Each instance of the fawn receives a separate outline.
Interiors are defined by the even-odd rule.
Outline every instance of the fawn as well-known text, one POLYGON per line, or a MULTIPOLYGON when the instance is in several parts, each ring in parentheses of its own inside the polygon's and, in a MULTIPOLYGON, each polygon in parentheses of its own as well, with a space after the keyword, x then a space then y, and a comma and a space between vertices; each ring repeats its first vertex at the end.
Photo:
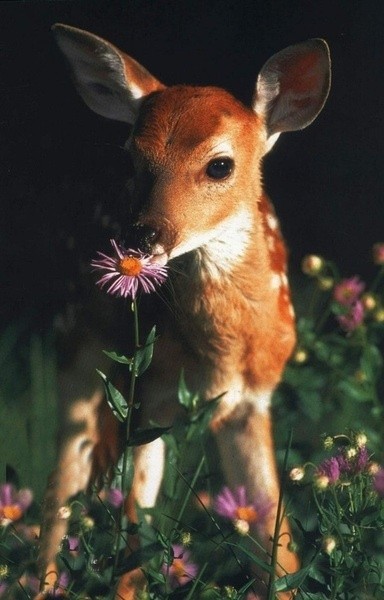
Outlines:
MULTIPOLYGON (((211 422, 227 483, 231 488, 244 483, 250 499, 261 489, 276 503, 267 520, 261 542, 268 548, 273 535, 279 486, 275 463, 270 412, 271 397, 295 344, 295 323, 287 278, 286 250, 272 205, 263 191, 261 169, 263 156, 271 149, 281 132, 303 129, 315 119, 327 99, 330 83, 330 60, 327 44, 318 38, 286 48, 269 59, 258 76, 252 106, 247 107, 221 88, 181 85, 166 87, 132 58, 96 35, 58 23, 53 29, 57 43, 70 64, 75 86, 87 105, 98 114, 133 126, 126 146, 134 163, 135 172, 129 210, 135 227, 137 247, 153 256, 152 261, 170 265, 170 293, 165 303, 156 297, 152 323, 158 323, 159 339, 156 344, 152 364, 142 383, 141 427, 152 419, 160 425, 170 425, 177 411, 177 383, 182 368, 189 387, 199 391, 206 400, 223 395, 211 422)), ((50 572, 66 523, 56 517, 57 509, 73 494, 89 485, 95 456, 105 456, 105 466, 118 457, 117 427, 104 408, 102 391, 93 381, 88 390, 81 369, 82 362, 98 367, 102 345, 91 342, 79 352, 77 365, 63 376, 68 435, 60 451, 58 464, 46 494, 46 519, 41 542, 41 569, 50 572), (103 435, 99 435, 99 412, 103 411, 103 435)), ((164 448, 161 438, 136 449, 134 480, 129 505, 153 506, 161 483, 164 448)), ((299 567, 296 555, 289 551, 290 527, 284 518, 278 556, 279 574, 293 572, 299 567)), ((136 573, 120 584, 119 598, 134 598, 140 575, 136 573)))

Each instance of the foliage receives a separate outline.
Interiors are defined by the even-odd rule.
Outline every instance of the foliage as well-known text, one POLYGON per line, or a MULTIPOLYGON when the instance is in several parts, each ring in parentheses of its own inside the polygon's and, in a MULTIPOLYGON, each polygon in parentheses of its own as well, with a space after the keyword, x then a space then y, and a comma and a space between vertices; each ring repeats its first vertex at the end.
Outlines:
MULTIPOLYGON (((138 566, 143 567, 147 583, 142 599, 257 599, 257 584, 248 566, 256 563, 264 574, 265 593, 270 600, 280 591, 296 589, 298 599, 325 600, 357 600, 384 597, 384 476, 379 464, 382 460, 383 394, 382 347, 384 339, 383 244, 375 247, 375 261, 379 267, 376 279, 369 287, 355 277, 342 280, 334 265, 319 257, 306 257, 302 267, 308 277, 300 306, 297 347, 274 400, 277 446, 287 510, 295 527, 295 548, 302 556, 302 569, 297 573, 274 580, 269 557, 259 553, 257 543, 249 534, 247 519, 236 518, 236 503, 248 509, 238 514, 249 516, 254 506, 260 507, 261 499, 245 499, 243 490, 223 490, 215 449, 207 425, 220 397, 207 404, 188 389, 182 372, 179 383, 179 399, 185 418, 170 428, 161 428, 155 423, 146 430, 132 431, 132 417, 136 409, 135 382, 150 365, 156 338, 155 328, 141 343, 136 302, 132 305, 135 327, 133 335, 135 350, 131 357, 109 352, 108 357, 130 372, 129 394, 125 398, 107 376, 100 372, 110 409, 125 429, 125 450, 115 469, 113 481, 106 482, 103 488, 70 499, 67 506, 61 508, 60 518, 68 520, 68 535, 63 539, 58 558, 60 575, 51 597, 113 599, 119 576, 138 566), (138 509, 137 524, 126 521, 123 499, 131 485, 133 476, 132 457, 133 447, 152 441, 162 436, 167 448, 166 470, 161 494, 155 509, 138 509), (125 546, 139 539, 140 549, 126 555, 125 546)), ((36 561, 40 518, 37 501, 28 506, 22 503, 23 493, 14 487, 10 497, 0 494, 0 597, 16 599, 33 598, 38 588, 36 561)), ((19 476, 22 485, 32 485, 19 476)))

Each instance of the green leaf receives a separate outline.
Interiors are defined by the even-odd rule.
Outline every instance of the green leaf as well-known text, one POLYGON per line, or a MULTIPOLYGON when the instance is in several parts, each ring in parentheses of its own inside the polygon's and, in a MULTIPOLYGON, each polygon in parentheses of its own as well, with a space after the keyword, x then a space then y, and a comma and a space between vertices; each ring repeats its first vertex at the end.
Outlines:
POLYGON ((189 391, 186 385, 184 373, 182 369, 179 380, 178 393, 178 399, 180 404, 185 407, 188 412, 196 409, 199 399, 198 395, 193 393, 189 391))
POLYGON ((285 575, 276 580, 274 587, 276 592, 280 592, 287 591, 300 587, 307 577, 313 565, 309 565, 304 568, 296 572, 291 574, 285 575))
POLYGON ((162 436, 163 434, 167 433, 171 430, 171 426, 167 427, 155 427, 147 429, 140 429, 136 430, 133 434, 131 434, 127 443, 128 446, 138 446, 142 445, 147 444, 162 436))
MULTIPOLYGON (((155 542, 143 546, 138 550, 132 553, 127 557, 126 553, 122 554, 122 559, 118 563, 116 570, 116 574, 120 576, 141 566, 145 563, 152 559, 156 554, 162 550, 162 546, 159 542, 155 541, 155 542)), ((163 577, 160 576, 160 581, 163 582, 163 577)))
POLYGON ((114 361, 123 364, 131 365, 133 361, 133 359, 129 357, 127 357, 123 355, 119 355, 115 352, 111 352, 103 350, 104 354, 114 361))
POLYGON ((151 330, 143 347, 138 349, 135 354, 135 358, 134 362, 135 368, 135 376, 139 376, 144 373, 151 363, 153 355, 153 348, 155 340, 156 334, 156 327, 154 326, 151 330))
POLYGON ((106 393, 106 398, 109 405, 113 413, 120 422, 124 422, 127 416, 128 412, 128 406, 126 401, 122 394, 116 389, 104 373, 96 369, 97 373, 99 374, 103 381, 106 393))

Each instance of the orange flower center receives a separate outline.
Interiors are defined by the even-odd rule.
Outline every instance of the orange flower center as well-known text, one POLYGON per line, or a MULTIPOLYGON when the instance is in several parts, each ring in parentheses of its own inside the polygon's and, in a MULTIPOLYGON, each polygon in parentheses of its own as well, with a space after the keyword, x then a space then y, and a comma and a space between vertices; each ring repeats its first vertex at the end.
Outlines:
POLYGON ((137 258, 132 256, 127 256, 119 260, 118 268, 119 272, 123 275, 128 276, 135 277, 139 275, 142 269, 142 265, 141 261, 137 258))
POLYGON ((182 558, 175 558, 172 563, 172 568, 176 577, 179 579, 185 576, 185 564, 182 558))
POLYGON ((248 506, 244 507, 238 507, 236 510, 236 518, 245 521, 249 523, 255 522, 257 519, 257 513, 253 506, 248 506))
POLYGON ((20 519, 23 513, 20 507, 16 505, 7 505, 2 508, 2 511, 3 517, 12 521, 16 521, 16 520, 20 519))

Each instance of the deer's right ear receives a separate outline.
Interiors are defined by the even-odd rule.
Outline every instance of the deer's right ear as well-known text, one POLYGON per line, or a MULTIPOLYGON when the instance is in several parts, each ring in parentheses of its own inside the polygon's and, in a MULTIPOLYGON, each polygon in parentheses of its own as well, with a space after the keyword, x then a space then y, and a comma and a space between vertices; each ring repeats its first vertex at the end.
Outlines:
POLYGON ((52 29, 59 47, 68 60, 76 87, 81 96, 90 109, 104 117, 132 124, 136 118, 142 99, 149 94, 165 87, 135 60, 125 54, 105 40, 91 33, 67 25, 55 24, 52 29))

